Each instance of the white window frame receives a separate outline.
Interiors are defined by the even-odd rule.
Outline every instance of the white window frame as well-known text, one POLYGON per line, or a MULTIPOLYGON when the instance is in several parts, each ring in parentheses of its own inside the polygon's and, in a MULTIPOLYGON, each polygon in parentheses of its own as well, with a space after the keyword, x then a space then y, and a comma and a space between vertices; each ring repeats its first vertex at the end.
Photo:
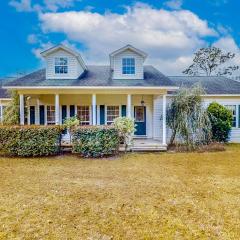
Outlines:
POLYGON ((55 125, 56 123, 55 115, 56 111, 55 105, 51 104, 49 105, 45 105, 45 110, 46 108, 45 113, 45 119, 46 125, 55 125), (55 108, 54 113, 54 123, 53 121, 49 122, 51 121, 48 121, 48 107, 54 107, 55 108))
POLYGON ((68 58, 66 57, 55 57, 54 62, 54 71, 56 75, 64 75, 68 74, 68 58), (56 68, 61 68, 63 69, 62 73, 60 70, 60 72, 56 72, 56 68), (63 70, 66 69, 66 72, 63 70), (66 60, 66 64, 64 63, 66 60))
POLYGON ((108 114, 107 116, 107 111, 108 107, 119 107, 119 116, 117 117, 120 117, 122 115, 121 110, 121 105, 105 105, 105 125, 110 125, 114 122, 112 121, 108 121, 107 118, 108 114))
POLYGON ((233 114, 232 128, 237 128, 238 126, 238 117, 237 119, 238 113, 239 115, 237 108, 238 110, 238 105, 234 104, 225 104, 224 107, 225 107, 231 111, 233 113, 232 109, 231 108, 231 107, 235 107, 235 115, 233 114), (235 122, 235 126, 233 126, 233 123, 235 122), (234 120, 235 117, 235 121, 234 120))
POLYGON ((125 75, 135 75, 136 73, 136 59, 133 57, 123 57, 122 60, 122 74, 125 75), (127 64, 129 63, 124 64, 124 60, 133 60, 134 65, 133 63, 133 66, 131 63, 127 64), (134 68, 134 70, 133 73, 131 69, 129 72, 124 72, 124 67, 127 68, 132 69, 130 68, 134 68))
POLYGON ((90 105, 77 105, 76 107, 75 105, 76 113, 77 118, 78 116, 78 107, 88 107, 89 111, 89 121, 81 121, 80 119, 80 125, 82 126, 87 125, 87 126, 91 125, 92 117, 92 110, 90 105), (85 124, 86 123, 88 124, 85 124))

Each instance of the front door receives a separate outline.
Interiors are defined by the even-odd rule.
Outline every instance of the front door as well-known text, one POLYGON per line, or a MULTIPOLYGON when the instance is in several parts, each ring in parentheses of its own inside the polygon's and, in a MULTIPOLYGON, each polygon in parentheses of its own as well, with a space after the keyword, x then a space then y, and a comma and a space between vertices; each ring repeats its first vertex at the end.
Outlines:
POLYGON ((135 135, 140 136, 145 136, 146 134, 146 107, 144 106, 135 106, 134 109, 134 115, 136 128, 135 135))

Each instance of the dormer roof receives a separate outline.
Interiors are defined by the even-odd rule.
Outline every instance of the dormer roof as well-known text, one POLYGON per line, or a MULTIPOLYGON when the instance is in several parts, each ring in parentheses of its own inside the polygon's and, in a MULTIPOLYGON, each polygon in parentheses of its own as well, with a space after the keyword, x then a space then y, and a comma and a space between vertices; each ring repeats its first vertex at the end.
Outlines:
POLYGON ((54 52, 58 51, 59 50, 63 50, 75 56, 78 60, 80 64, 84 70, 87 70, 87 68, 80 54, 76 51, 62 44, 59 44, 42 52, 41 53, 42 56, 45 57, 46 57, 54 52))
POLYGON ((146 59, 147 55, 146 53, 136 48, 129 44, 113 52, 109 55, 110 57, 111 58, 118 54, 127 50, 130 50, 138 54, 144 58, 144 60, 146 59))

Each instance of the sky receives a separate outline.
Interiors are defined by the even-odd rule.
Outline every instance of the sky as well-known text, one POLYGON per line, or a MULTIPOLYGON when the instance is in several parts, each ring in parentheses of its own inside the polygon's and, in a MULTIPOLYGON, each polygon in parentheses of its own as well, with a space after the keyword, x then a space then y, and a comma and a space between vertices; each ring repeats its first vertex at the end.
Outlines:
POLYGON ((181 75, 183 70, 192 63, 193 55, 199 48, 214 45, 225 51, 230 51, 236 53, 234 64, 240 64, 240 16, 239 12, 240 6, 240 0, 165 0, 123 1, 112 0, 110 1, 100 0, 1 0, 0 7, 0 49, 1 53, 0 68, 0 77, 13 76, 19 76, 44 67, 44 62, 40 55, 41 51, 58 44, 62 43, 78 51, 82 56, 86 64, 109 64, 109 53, 129 43, 145 52, 149 55, 145 64, 152 64, 165 74, 170 75, 181 75))

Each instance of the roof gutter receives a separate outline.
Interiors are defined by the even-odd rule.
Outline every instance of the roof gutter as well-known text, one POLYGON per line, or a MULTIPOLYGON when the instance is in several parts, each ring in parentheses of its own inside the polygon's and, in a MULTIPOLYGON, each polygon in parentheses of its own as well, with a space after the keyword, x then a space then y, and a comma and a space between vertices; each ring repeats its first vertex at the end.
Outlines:
POLYGON ((159 90, 163 89, 170 90, 175 90, 179 89, 179 87, 173 86, 165 86, 161 87, 155 86, 157 87, 151 86, 152 87, 146 86, 147 87, 125 86, 3 86, 4 89, 45 89, 74 89, 72 90, 80 89, 93 90, 111 90, 115 89, 122 90, 129 89, 134 90, 138 90, 142 89, 147 90, 154 90, 158 89, 159 90))

